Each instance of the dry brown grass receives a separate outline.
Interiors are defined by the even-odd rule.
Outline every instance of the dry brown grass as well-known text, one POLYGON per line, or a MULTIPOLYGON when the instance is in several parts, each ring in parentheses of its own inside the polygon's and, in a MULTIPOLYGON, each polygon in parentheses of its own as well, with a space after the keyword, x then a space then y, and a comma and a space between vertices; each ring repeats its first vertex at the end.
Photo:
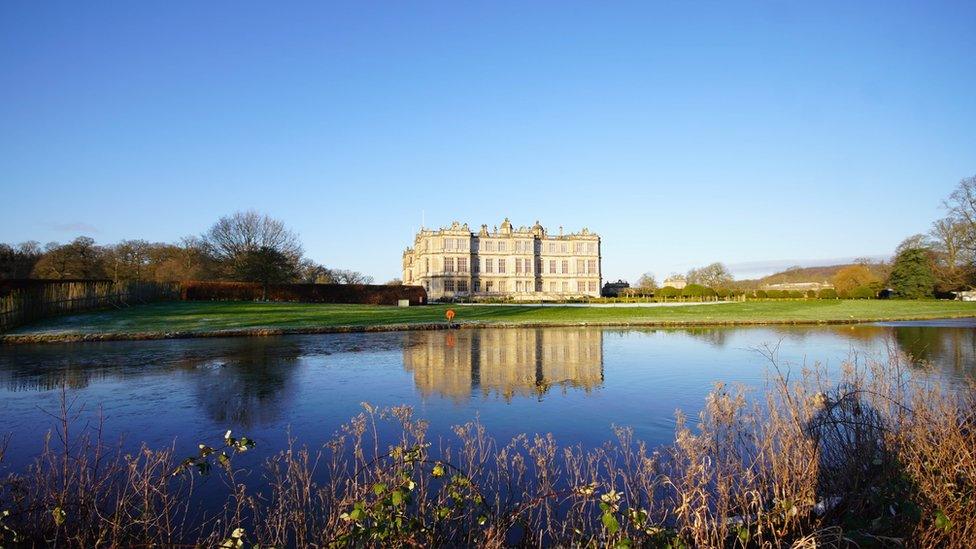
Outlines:
POLYGON ((70 401, 66 394, 58 429, 47 438, 40 456, 29 470, 0 482, 0 544, 106 547, 192 544, 202 546, 472 546, 607 545, 661 547, 861 547, 884 546, 969 547, 976 544, 976 439, 973 389, 948 389, 917 373, 896 353, 883 363, 852 360, 834 380, 820 367, 790 370, 778 366, 773 352, 766 390, 754 393, 717 384, 694 425, 681 416, 674 444, 651 451, 626 428, 617 428, 615 439, 598 448, 562 447, 550 436, 521 436, 500 444, 477 422, 457 426, 450 441, 428 441, 426 423, 405 407, 377 410, 368 405, 323 447, 311 450, 295 441, 265 462, 264 474, 244 476, 234 467, 234 456, 250 447, 246 439, 227 438, 182 461, 169 449, 143 449, 131 456, 102 442, 99 429, 73 434, 70 401), (195 485, 202 471, 223 479, 225 499, 208 515, 201 514, 195 485), (381 439, 392 424, 397 440, 381 439))

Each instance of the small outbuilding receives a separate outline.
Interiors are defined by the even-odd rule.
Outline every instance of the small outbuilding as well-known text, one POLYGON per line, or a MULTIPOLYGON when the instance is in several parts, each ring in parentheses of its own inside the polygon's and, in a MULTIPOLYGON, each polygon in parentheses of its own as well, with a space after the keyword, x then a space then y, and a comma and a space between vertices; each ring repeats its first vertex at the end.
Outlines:
POLYGON ((619 297, 621 291, 630 287, 628 282, 621 279, 615 282, 606 282, 601 291, 601 297, 619 297))
POLYGON ((969 291, 962 291, 952 292, 955 296, 955 300, 966 301, 976 301, 976 291, 971 290, 969 291))

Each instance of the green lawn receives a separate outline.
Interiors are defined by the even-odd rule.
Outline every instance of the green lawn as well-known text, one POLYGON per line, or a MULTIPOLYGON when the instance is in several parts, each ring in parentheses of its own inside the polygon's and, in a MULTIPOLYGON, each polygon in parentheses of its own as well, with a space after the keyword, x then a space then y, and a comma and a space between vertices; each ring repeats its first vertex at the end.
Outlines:
MULTIPOLYGON (((268 328, 273 329, 310 329, 346 326, 376 326, 442 322, 447 306, 439 305, 405 308, 359 305, 230 302, 170 302, 53 318, 14 330, 11 335, 195 332, 268 328)), ((740 303, 650 308, 613 308, 478 306, 452 306, 458 312, 454 322, 491 324, 534 323, 617 323, 652 324, 801 323, 976 317, 976 303, 948 301, 902 301, 892 300, 848 301, 838 300, 812 301, 753 301, 740 303)))

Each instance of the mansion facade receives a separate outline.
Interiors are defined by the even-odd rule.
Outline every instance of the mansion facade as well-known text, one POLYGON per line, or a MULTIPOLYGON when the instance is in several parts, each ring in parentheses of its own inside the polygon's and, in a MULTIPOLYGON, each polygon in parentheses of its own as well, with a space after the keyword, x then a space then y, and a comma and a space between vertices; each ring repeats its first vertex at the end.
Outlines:
POLYGON ((484 224, 478 232, 471 231, 468 225, 455 222, 449 227, 436 230, 422 229, 416 234, 413 247, 407 248, 402 255, 403 284, 424 286, 431 300, 465 297, 510 297, 516 300, 549 300, 579 297, 599 297, 601 286, 601 253, 599 236, 584 229, 578 233, 551 235, 537 221, 534 226, 514 228, 507 217, 500 226, 491 231, 484 224))

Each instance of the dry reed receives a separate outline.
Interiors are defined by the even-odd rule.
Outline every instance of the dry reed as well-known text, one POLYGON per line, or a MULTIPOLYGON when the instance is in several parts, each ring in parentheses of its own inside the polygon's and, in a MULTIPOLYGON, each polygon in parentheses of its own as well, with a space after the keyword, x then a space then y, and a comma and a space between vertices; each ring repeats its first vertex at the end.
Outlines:
POLYGON ((551 435, 520 435, 504 444, 493 439, 479 422, 456 426, 451 440, 428 441, 426 423, 406 407, 377 410, 368 405, 323 447, 311 449, 295 441, 265 461, 263 475, 240 475, 233 458, 252 447, 250 440, 228 436, 187 459, 178 459, 171 448, 127 453, 102 441, 100 426, 73 434, 71 397, 65 393, 57 424, 32 467, 0 481, 0 544, 93 547, 194 545, 227 547, 450 546, 840 547, 871 546, 967 547, 976 545, 976 421, 973 388, 945 388, 909 366, 896 352, 883 362, 851 360, 833 380, 821 366, 791 370, 779 364, 770 350, 771 368, 764 391, 715 386, 694 424, 680 414, 674 443, 650 450, 626 428, 615 428, 616 439, 596 448, 560 447, 551 435), (219 476, 225 486, 223 503, 204 514, 196 488, 201 473, 219 476), (380 437, 392 424, 398 434, 393 441, 380 437))

